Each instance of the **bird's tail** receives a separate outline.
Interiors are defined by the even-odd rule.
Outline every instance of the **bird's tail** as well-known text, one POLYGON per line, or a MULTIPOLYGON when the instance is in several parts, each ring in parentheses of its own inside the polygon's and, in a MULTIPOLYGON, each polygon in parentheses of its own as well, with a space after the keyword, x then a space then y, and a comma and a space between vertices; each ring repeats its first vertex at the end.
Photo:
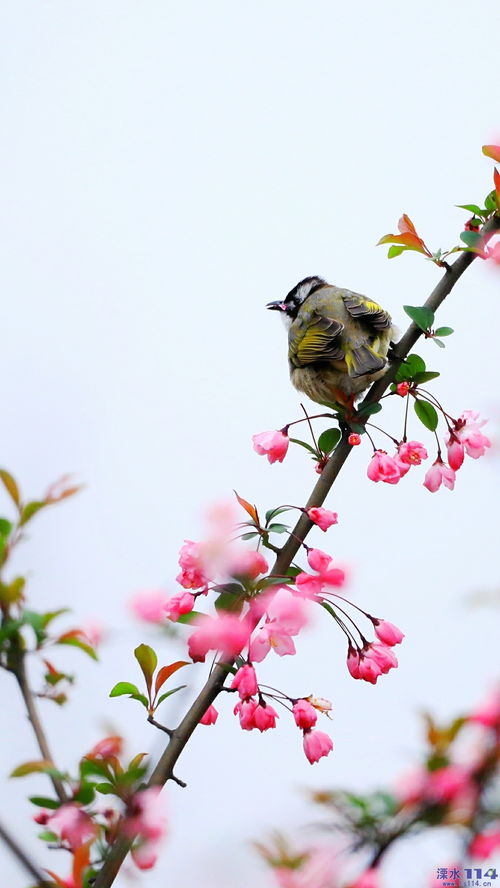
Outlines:
POLYGON ((345 356, 349 377, 357 377, 376 372, 383 369, 386 364, 386 360, 376 353, 374 349, 368 345, 364 344, 357 347, 347 350, 345 356))

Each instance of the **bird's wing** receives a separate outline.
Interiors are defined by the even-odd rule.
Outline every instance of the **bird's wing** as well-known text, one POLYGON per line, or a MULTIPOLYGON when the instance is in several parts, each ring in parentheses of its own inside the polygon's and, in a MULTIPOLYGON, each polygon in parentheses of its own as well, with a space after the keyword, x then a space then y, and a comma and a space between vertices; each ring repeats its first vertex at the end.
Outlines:
POLYGON ((291 329, 289 356, 291 363, 297 366, 303 366, 312 363, 331 360, 341 360, 345 357, 341 347, 340 338, 344 325, 340 322, 316 312, 312 312, 307 325, 298 330, 291 329))
POLYGON ((346 309, 353 318, 361 320, 376 330, 384 330, 392 325, 392 320, 390 315, 385 311, 375 302, 359 294, 348 291, 342 297, 346 309))

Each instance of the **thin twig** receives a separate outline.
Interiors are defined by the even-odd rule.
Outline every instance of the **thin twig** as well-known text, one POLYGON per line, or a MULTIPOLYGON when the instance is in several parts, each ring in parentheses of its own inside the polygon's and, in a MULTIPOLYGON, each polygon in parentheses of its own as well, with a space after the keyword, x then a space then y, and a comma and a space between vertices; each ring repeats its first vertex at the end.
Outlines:
MULTIPOLYGON (((33 694, 30 688, 27 676, 25 660, 27 654, 23 651, 19 651, 14 665, 12 670, 18 682, 21 693, 26 706, 27 714, 33 728, 40 751, 43 759, 53 762, 53 758, 48 743, 34 700, 33 694)), ((51 781, 58 798, 63 803, 67 801, 68 797, 63 783, 59 777, 52 775, 48 775, 51 781)))
MULTIPOLYGON (((150 777, 148 786, 163 786, 172 775, 174 766, 203 715, 221 691, 228 673, 227 665, 232 665, 232 661, 227 661, 215 667, 204 686, 174 733, 150 777)), ((398 368, 423 333, 413 321, 394 350, 394 356, 384 375, 372 385, 361 406, 378 402, 393 381, 398 368)), ((305 510, 322 505, 352 449, 348 442, 348 430, 344 429, 339 443, 322 472, 306 504, 305 510)), ((435 312, 450 292, 454 285, 476 257, 475 253, 463 252, 451 267, 447 269, 427 300, 424 306, 435 312)), ((286 573, 296 554, 313 525, 307 514, 303 513, 277 557, 271 575, 282 575, 286 573)), ((132 840, 120 835, 112 846, 103 866, 94 883, 94 888, 110 888, 132 844, 132 840)), ((482 232, 484 245, 500 227, 500 218, 495 216, 487 223, 482 232)))
POLYGON ((36 864, 32 861, 28 855, 20 846, 10 833, 6 829, 0 822, 0 838, 16 858, 24 869, 36 880, 36 888, 48 888, 54 883, 46 878, 36 864))

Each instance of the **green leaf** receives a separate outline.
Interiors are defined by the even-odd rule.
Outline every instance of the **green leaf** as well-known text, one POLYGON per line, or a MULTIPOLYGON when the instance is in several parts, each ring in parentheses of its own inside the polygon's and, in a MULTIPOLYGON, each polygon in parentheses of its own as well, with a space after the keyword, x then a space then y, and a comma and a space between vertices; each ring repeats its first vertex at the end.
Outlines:
POLYGON ((274 523, 269 525, 267 529, 270 532, 276 533, 280 534, 289 532, 288 526, 278 523, 274 523))
POLYGON ((34 796, 29 798, 30 802, 37 806, 54 810, 58 809, 62 803, 58 800, 47 797, 34 796))
POLYGON ((119 682, 114 686, 109 695, 111 697, 115 697, 123 695, 136 694, 140 693, 136 685, 132 683, 123 681, 119 682))
POLYGON ((425 371, 417 373, 413 376, 413 382, 417 384, 417 385, 431 380, 440 376, 440 372, 425 371))
POLYGON ((497 207, 496 195, 496 191, 492 190, 485 198, 485 207, 488 212, 496 211, 497 207))
POLYGON ((365 406, 361 405, 357 412, 359 416, 368 417, 377 413, 382 410, 382 405, 377 402, 373 403, 367 403, 365 406))
POLYGON ((250 532, 243 534, 240 538, 240 539, 245 541, 259 536, 261 535, 257 532, 250 532))
POLYGON ((418 327, 424 331, 426 331, 431 327, 434 322, 434 312, 424 306, 419 307, 404 305, 403 308, 406 313, 414 322, 418 327))
POLYGON ((4 518, 0 518, 0 536, 7 538, 10 534, 13 526, 11 522, 4 518))
POLYGON ((455 205, 459 208, 462 208, 466 210, 476 216, 483 216, 485 212, 481 208, 474 204, 468 204, 464 205, 455 205))
POLYGON ((22 510, 19 524, 22 526, 26 524, 36 513, 47 506, 47 502, 43 501, 33 501, 25 505, 22 510))
POLYGON ((281 506, 283 507, 279 507, 272 509, 268 510, 265 515, 266 520, 266 524, 271 520, 277 516, 282 513, 290 510, 290 507, 286 506, 281 506))
POLYGON ((183 685, 174 688, 162 694, 156 703, 156 708, 166 699, 170 696, 187 687, 187 685, 183 685))
POLYGON ((56 842, 59 843, 60 837, 55 833, 49 830, 41 830, 37 835, 38 838, 44 841, 52 843, 56 842))
POLYGON ((147 698, 144 694, 139 693, 137 694, 131 694, 130 699, 136 700, 142 704, 145 708, 148 708, 149 704, 149 702, 147 698))
POLYGON ((424 372, 426 369, 425 361, 418 355, 416 353, 412 353, 404 360, 398 369, 394 381, 399 382, 407 380, 412 380, 417 373, 424 372))
POLYGON ((116 791, 114 786, 109 783, 100 783, 95 785, 95 790, 102 794, 115 794, 116 791))
POLYGON ((425 427, 434 432, 438 424, 438 415, 434 407, 429 402, 417 399, 414 402, 415 413, 425 427))
POLYGON ((10 773, 10 777, 22 777, 34 773, 47 773, 53 770, 54 768, 52 761, 44 759, 43 760, 29 761, 22 764, 17 767, 10 773))
POLYGON ((291 442, 299 445, 303 447, 315 455, 316 455, 316 450, 308 444, 306 442, 302 441, 299 439, 291 438, 290 436, 289 441, 291 442))
POLYGON ((479 232, 467 231, 463 231, 460 235, 460 239, 466 244, 469 249, 473 250, 482 245, 482 236, 479 232))
POLYGON ((110 770, 108 765, 102 760, 96 759, 83 758, 80 762, 79 768, 82 781, 93 775, 110 779, 110 770))
POLYGON ((444 327, 439 327, 434 331, 436 336, 448 336, 454 333, 454 329, 450 327, 442 326, 444 327))
POLYGON ((64 634, 57 639, 54 643, 64 645, 73 646, 81 650, 94 660, 98 661, 98 656, 93 647, 76 635, 64 634))
POLYGON ((80 787, 78 791, 73 797, 73 801, 79 802, 84 805, 87 805, 94 801, 95 793, 94 786, 90 784, 87 784, 80 787))
POLYGON ((223 589, 214 602, 215 606, 218 611, 228 612, 237 614, 241 612, 245 599, 245 592, 239 584, 225 584, 225 586, 219 587, 223 589))
POLYGON ((185 614, 181 614, 175 622, 177 624, 190 624, 197 618, 198 618, 204 615, 200 612, 194 610, 185 614))
POLYGON ((338 443, 341 436, 340 430, 335 427, 326 430, 319 435, 318 446, 321 451, 326 454, 331 453, 338 443))
POLYGON ((43 614, 29 610, 25 610, 22 615, 22 620, 25 625, 30 625, 35 634, 38 643, 41 643, 45 639, 46 635, 44 628, 43 614))
POLYGON ((394 258, 402 254, 409 247, 402 245, 391 245, 388 250, 388 255, 387 253, 389 259, 394 258))
POLYGON ((156 654, 152 648, 145 644, 140 644, 134 651, 135 657, 139 664, 144 676, 149 693, 151 690, 152 678, 157 665, 157 658, 156 654))
POLYGON ((432 337, 432 341, 439 347, 442 348, 446 348, 445 343, 444 343, 439 339, 435 337, 432 337))

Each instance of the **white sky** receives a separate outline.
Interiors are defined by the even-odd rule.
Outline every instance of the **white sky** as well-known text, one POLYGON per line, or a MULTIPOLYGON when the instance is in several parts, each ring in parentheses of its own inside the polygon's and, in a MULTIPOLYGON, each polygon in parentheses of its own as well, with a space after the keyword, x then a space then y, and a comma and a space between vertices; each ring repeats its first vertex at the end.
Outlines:
MULTIPOLYGON (((100 668, 68 650, 53 654, 56 663, 79 672, 79 681, 67 709, 41 706, 59 763, 70 768, 111 725, 127 735, 131 754, 160 744, 133 703, 106 699, 117 679, 138 679, 131 649, 155 638, 127 617, 125 602, 136 589, 163 586, 173 591, 178 548, 185 537, 198 538, 206 505, 229 495, 233 487, 265 509, 283 502, 303 503, 317 477, 301 451, 272 467, 251 452, 250 435, 298 417, 298 400, 287 379, 285 334, 277 318, 263 309, 308 273, 378 298, 404 329, 403 303, 422 304, 440 273, 414 254, 389 262, 375 243, 407 211, 432 248, 454 245, 466 216, 454 204, 481 200, 491 187, 492 163, 481 156, 481 145, 499 137, 497 1, 420 3, 256 2, 34 2, 5 0, 0 11, 2 220, 0 273, 4 300, 2 347, 2 461, 34 497, 63 472, 75 471, 88 487, 83 495, 34 522, 30 542, 18 555, 17 570, 30 571, 31 606, 42 609, 71 603, 80 622, 95 616, 111 628, 100 668)), ((226 700, 217 728, 198 730, 177 768, 190 787, 168 789, 173 831, 160 865, 136 882, 145 888, 265 888, 272 883, 247 844, 276 828, 296 828, 316 817, 301 793, 308 786, 373 787, 393 780, 419 750, 418 710, 425 706, 445 719, 483 697, 497 671, 492 610, 471 609, 463 602, 466 592, 498 585, 498 460, 467 461, 453 493, 428 494, 415 471, 396 489, 366 481, 367 446, 354 453, 327 504, 339 511, 341 525, 312 539, 351 567, 353 600, 402 626, 407 635, 398 670, 373 687, 351 681, 345 670, 343 641, 326 619, 302 641, 297 659, 264 664, 267 681, 333 698, 335 753, 312 769, 304 759, 298 734, 289 724, 258 738, 239 731, 226 700)), ((439 316, 457 330, 444 352, 427 343, 419 349, 431 367, 445 372, 434 388, 454 414, 471 407, 490 413, 498 411, 498 276, 476 261, 439 316)), ((10 781, 3 793, 3 815, 41 861, 63 873, 66 860, 43 851, 28 820, 33 809, 22 796, 46 791, 44 780, 10 781)), ((11 680, 4 675, 3 773, 37 754, 11 680)), ((421 888, 428 867, 449 862, 450 846, 406 851, 404 888, 421 888)), ((3 867, 9 888, 25 887, 25 877, 9 858, 3 867)), ((401 888, 401 862, 387 861, 387 888, 401 888)), ((165 662, 178 655, 162 642, 165 662)))

